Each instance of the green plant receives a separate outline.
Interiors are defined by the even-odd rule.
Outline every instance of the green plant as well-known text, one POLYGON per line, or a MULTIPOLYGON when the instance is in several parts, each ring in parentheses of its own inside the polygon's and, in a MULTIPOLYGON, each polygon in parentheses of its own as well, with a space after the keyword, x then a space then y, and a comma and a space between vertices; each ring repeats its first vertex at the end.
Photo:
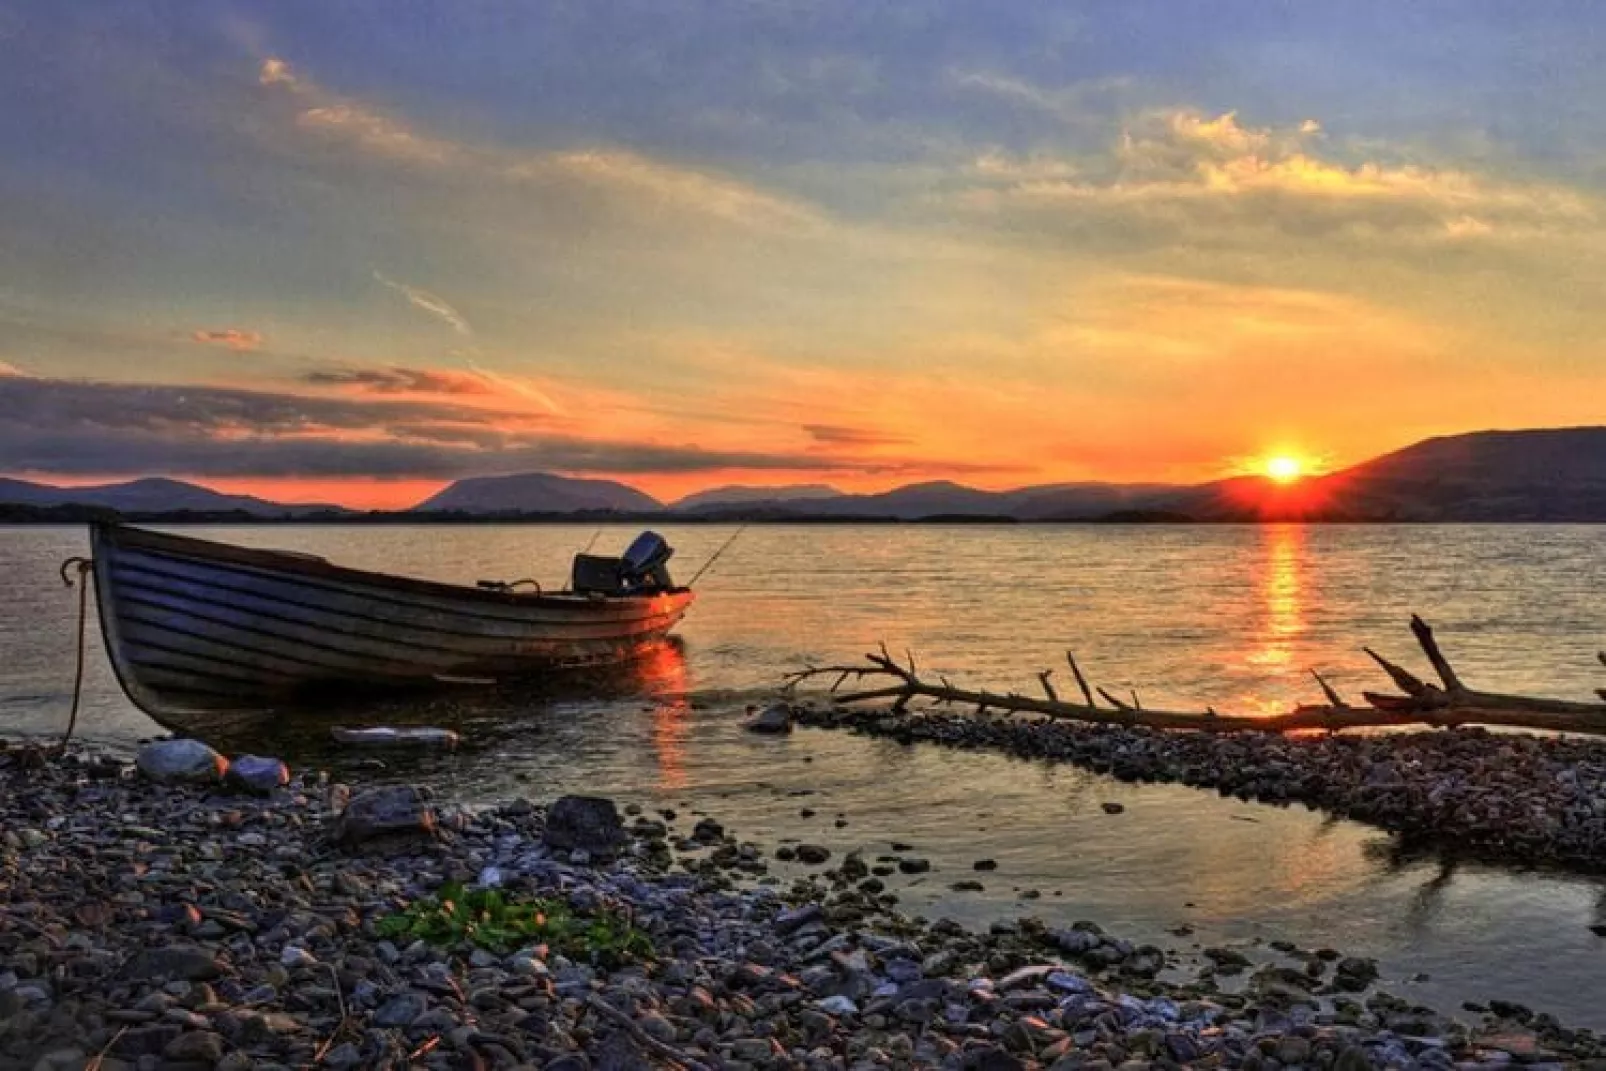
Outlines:
POLYGON ((434 896, 411 903, 405 910, 379 919, 374 930, 381 937, 417 940, 440 946, 468 943, 495 953, 506 953, 525 944, 546 944, 551 950, 570 959, 583 960, 605 966, 650 957, 653 951, 649 937, 620 912, 604 911, 587 916, 576 914, 565 902, 551 899, 516 900, 495 889, 469 889, 456 882, 443 885, 434 896))

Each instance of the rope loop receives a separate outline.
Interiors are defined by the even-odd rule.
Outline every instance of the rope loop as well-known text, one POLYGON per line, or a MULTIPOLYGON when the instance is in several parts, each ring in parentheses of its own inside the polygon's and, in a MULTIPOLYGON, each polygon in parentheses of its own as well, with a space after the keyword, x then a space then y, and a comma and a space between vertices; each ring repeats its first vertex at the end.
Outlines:
POLYGON ((88 580, 93 566, 92 559, 74 555, 63 561, 58 572, 67 588, 77 587, 79 592, 76 660, 72 702, 68 724, 58 747, 58 753, 64 753, 74 733, 81 703, 86 656, 86 640, 89 584, 88 580))

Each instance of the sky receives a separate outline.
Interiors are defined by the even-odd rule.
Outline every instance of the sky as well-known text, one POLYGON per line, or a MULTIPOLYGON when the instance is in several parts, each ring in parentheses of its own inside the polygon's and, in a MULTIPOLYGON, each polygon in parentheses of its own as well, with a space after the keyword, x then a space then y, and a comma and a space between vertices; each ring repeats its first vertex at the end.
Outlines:
POLYGON ((852 491, 944 478, 988 489, 1080 480, 1198 482, 1246 470, 1279 453, 1331 470, 1439 433, 1601 423, 1606 407, 1606 7, 1592 2, 1174 0, 1097 2, 561 0, 0 1, 0 473, 66 484, 161 474, 285 500, 406 507, 459 476, 538 471, 621 479, 666 499, 716 484, 828 483, 852 491))

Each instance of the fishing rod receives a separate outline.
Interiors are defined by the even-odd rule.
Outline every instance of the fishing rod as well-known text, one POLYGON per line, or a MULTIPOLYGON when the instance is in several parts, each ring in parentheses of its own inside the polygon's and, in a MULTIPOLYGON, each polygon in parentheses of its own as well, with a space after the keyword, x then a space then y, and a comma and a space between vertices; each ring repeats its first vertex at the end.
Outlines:
POLYGON ((719 547, 709 559, 686 584, 687 588, 693 586, 701 576, 703 576, 747 528, 748 524, 743 524, 726 542, 719 547))

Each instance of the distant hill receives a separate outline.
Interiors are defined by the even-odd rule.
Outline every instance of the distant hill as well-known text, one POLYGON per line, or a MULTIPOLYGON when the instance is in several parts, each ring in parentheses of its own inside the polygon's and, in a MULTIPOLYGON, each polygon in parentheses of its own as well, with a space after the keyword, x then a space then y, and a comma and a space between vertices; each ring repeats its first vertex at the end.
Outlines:
POLYGON ((911 520, 939 517, 947 519, 1002 517, 1020 520, 1065 519, 1095 519, 1113 511, 1144 506, 1157 495, 1178 489, 1169 485, 1121 485, 1102 483, 1074 483, 1032 486, 1006 491, 987 491, 948 481, 934 481, 908 485, 877 494, 842 494, 828 498, 748 500, 745 509, 763 509, 766 515, 805 515, 813 517, 881 517, 911 520))
POLYGON ((178 512, 199 513, 241 512, 262 517, 300 516, 314 513, 345 512, 340 506, 315 504, 282 504, 252 496, 224 494, 195 484, 159 477, 146 478, 120 483, 72 487, 64 487, 0 477, 0 504, 45 508, 69 506, 100 508, 127 514, 148 514, 178 512))
POLYGON ((761 486, 727 485, 693 493, 673 503, 670 508, 677 511, 693 511, 736 506, 797 502, 805 503, 842 497, 842 492, 830 486, 821 484, 806 484, 793 486, 761 486))
MULTIPOLYGON (((1027 521, 1250 521, 1285 519, 1379 521, 1606 522, 1606 427, 1481 432, 1430 439, 1338 472, 1281 485, 1259 476, 1242 476, 1188 487, 1154 484, 1063 483, 989 492, 945 480, 912 484, 876 494, 842 494, 820 484, 791 487, 720 487, 686 497, 675 505, 686 521, 1004 520, 1027 521)), ((409 511, 357 514, 334 506, 286 505, 248 496, 228 495, 177 480, 154 478, 101 486, 65 488, 0 477, 0 520, 70 522, 110 510, 125 516, 171 515, 176 520, 238 515, 256 518, 318 518, 323 515, 392 523, 429 512, 445 522, 527 514, 538 520, 601 512, 645 518, 666 510, 660 501, 621 482, 533 473, 459 480, 409 511)))
POLYGON ((413 508, 414 512, 460 512, 478 514, 535 513, 562 513, 592 511, 635 513, 663 511, 664 507, 658 500, 625 484, 609 480, 573 478, 541 473, 467 478, 457 481, 413 508))
POLYGON ((1423 521, 1606 522, 1606 427, 1478 432, 1430 439, 1338 472, 1283 487, 1257 477, 1243 477, 1187 489, 1151 505, 1188 514, 1200 520, 1286 518, 1423 521))

